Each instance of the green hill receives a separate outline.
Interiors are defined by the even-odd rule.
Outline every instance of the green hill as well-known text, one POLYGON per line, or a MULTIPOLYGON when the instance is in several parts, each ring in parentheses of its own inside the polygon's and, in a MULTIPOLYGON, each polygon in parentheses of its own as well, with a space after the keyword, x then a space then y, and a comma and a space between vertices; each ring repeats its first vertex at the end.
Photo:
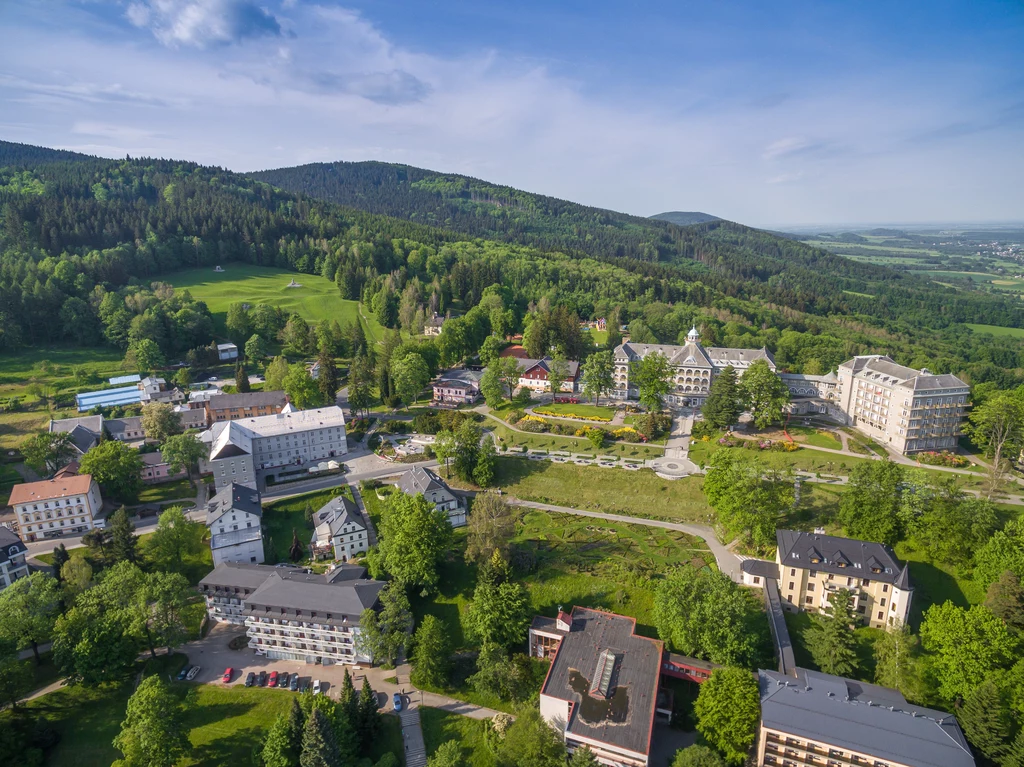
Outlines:
POLYGON ((722 220, 715 216, 700 212, 671 211, 649 217, 656 220, 661 220, 681 226, 687 226, 722 220))

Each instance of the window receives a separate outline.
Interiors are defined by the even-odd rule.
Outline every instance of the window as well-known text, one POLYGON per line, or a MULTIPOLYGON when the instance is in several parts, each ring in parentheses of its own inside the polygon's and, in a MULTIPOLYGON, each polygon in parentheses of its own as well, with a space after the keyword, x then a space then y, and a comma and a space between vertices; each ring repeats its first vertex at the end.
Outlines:
POLYGON ((879 604, 882 607, 884 607, 886 603, 886 599, 885 598, 881 598, 879 604))
POLYGON ((795 576, 796 572, 795 568, 791 569, 791 576, 795 576))
POLYGON ((794 582, 790 582, 789 585, 789 589, 790 591, 794 590, 795 586, 794 582))
POLYGON ((883 584, 882 592, 885 593, 887 593, 889 589, 889 588, 888 584, 883 584))
POLYGON ((879 611, 877 614, 877 618, 878 620, 882 620, 884 617, 884 613, 883 611, 879 611))
POLYGON ((813 597, 811 596, 806 596, 805 599, 805 603, 808 604, 813 604, 813 597))
POLYGON ((815 584, 813 583, 808 583, 807 586, 807 591, 810 592, 814 592, 815 588, 815 584))

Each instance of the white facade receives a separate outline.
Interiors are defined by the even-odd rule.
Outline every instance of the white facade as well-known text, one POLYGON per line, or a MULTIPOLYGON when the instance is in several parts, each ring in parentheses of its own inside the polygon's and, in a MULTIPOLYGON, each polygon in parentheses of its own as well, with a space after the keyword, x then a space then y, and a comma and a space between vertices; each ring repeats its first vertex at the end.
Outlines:
POLYGON ((28 576, 29 572, 26 560, 26 547, 14 532, 4 527, 0 527, 0 591, 8 587, 17 580, 28 576))
POLYGON ((218 357, 220 361, 228 361, 237 359, 239 355, 238 350, 236 345, 232 343, 225 343, 223 344, 218 344, 217 347, 218 357))
POLYGON ((13 488, 9 504, 14 508, 21 536, 26 541, 35 541, 83 534, 96 527, 103 527, 95 521, 102 508, 102 500, 98 484, 88 474, 17 485, 13 488))
POLYGON ((369 546, 368 532, 356 505, 342 495, 330 501, 317 511, 314 517, 315 530, 312 539, 314 550, 320 556, 329 551, 336 560, 347 561, 357 554, 365 553, 369 546))

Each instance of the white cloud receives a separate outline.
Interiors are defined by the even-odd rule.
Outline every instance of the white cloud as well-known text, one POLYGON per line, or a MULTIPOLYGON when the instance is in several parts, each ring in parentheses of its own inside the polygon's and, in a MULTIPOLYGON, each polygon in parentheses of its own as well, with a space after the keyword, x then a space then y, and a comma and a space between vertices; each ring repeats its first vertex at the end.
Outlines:
POLYGON ((268 36, 277 37, 282 34, 281 25, 274 15, 249 0, 138 0, 129 4, 126 10, 126 18, 136 27, 148 29, 164 45, 173 47, 181 45, 202 48, 239 42, 245 39, 268 36))

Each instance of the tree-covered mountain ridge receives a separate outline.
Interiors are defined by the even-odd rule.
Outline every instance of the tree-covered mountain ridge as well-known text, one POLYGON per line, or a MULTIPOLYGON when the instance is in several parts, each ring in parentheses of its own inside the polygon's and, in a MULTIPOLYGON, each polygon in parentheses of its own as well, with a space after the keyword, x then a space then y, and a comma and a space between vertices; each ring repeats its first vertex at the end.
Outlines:
POLYGON ((663 220, 681 226, 687 226, 721 220, 719 217, 697 211, 670 211, 651 216, 650 218, 657 220, 663 220))

